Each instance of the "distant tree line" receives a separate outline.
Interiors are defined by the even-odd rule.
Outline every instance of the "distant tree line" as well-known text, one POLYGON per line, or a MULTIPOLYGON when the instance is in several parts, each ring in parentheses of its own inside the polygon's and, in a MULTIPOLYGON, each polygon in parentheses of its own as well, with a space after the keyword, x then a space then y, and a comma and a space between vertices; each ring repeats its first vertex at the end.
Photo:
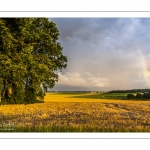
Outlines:
POLYGON ((140 92, 144 93, 145 92, 149 92, 150 90, 150 89, 132 89, 130 90, 114 90, 107 92, 110 93, 136 93, 140 92))
POLYGON ((134 99, 141 100, 146 99, 150 99, 150 92, 145 92, 143 93, 129 94, 127 95, 127 99, 134 99))

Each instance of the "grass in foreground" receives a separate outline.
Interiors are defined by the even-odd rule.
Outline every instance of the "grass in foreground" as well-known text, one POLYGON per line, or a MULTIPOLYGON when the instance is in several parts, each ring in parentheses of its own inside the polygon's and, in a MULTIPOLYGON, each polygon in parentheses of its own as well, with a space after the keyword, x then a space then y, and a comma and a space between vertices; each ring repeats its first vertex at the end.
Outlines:
POLYGON ((3 132, 150 132, 150 101, 131 101, 125 100, 127 101, 104 99, 100 99, 70 98, 68 98, 74 94, 67 95, 51 93, 47 95, 45 99, 45 103, 31 104, 25 105, 21 104, 13 105, 0 105, 0 131, 3 132))

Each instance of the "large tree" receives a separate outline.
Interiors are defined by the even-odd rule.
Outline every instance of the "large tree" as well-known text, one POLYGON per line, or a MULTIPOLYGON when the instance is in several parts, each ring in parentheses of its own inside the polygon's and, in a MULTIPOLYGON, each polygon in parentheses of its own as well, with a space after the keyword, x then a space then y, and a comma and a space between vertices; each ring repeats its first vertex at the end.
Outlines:
POLYGON ((63 48, 58 41, 59 32, 57 28, 55 23, 51 22, 46 18, 1 18, 0 21, 0 83, 1 101, 8 103, 33 103, 39 101, 37 100, 43 101, 45 92, 47 91, 47 88, 52 88, 58 80, 58 75, 57 77, 56 71, 61 70, 67 66, 67 60, 66 56, 64 56, 62 52, 63 48))

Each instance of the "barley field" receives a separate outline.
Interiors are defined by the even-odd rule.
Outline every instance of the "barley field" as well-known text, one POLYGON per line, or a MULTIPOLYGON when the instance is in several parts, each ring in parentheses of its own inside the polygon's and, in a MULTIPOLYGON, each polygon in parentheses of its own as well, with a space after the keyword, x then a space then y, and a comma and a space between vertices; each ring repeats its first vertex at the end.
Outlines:
MULTIPOLYGON (((47 93, 44 103, 30 104, 24 105, 26 104, 6 105, 0 105, 0 132, 150 132, 150 101, 139 101, 108 99, 98 99, 86 98, 84 97, 92 94, 90 93, 77 94, 73 94, 65 93, 67 94, 57 93, 47 93)), ((94 95, 96 93, 91 93, 94 95)))

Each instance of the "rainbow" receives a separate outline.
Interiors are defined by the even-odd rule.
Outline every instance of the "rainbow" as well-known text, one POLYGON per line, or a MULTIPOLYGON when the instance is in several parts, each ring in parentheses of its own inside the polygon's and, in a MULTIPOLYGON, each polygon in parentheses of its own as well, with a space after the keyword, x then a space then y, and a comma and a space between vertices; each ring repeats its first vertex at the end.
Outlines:
POLYGON ((144 76, 146 80, 148 87, 150 87, 150 73, 147 61, 145 56, 141 48, 138 48, 138 49, 140 55, 141 61, 143 66, 144 76))

